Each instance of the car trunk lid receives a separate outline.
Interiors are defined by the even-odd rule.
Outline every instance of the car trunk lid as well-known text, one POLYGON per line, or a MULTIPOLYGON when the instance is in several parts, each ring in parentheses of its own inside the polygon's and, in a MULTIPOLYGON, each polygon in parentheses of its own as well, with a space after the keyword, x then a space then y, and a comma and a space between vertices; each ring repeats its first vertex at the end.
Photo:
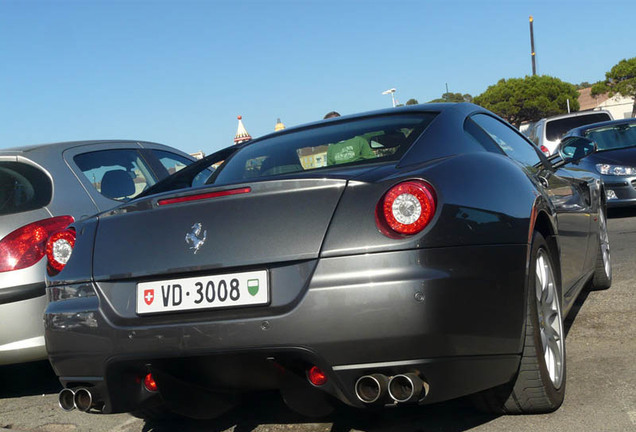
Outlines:
POLYGON ((161 275, 172 275, 235 268, 261 267, 275 263, 313 259, 318 257, 324 237, 338 202, 347 183, 346 179, 308 178, 264 181, 256 183, 182 191, 176 194, 152 196, 144 200, 139 200, 101 215, 94 243, 93 274, 95 280, 107 280, 137 278, 150 278, 161 275))

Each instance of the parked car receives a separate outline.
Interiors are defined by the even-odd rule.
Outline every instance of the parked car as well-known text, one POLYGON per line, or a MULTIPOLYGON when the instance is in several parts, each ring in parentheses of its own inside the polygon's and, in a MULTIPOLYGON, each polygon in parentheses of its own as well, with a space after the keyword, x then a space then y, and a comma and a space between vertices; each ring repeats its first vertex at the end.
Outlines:
MULTIPOLYGON (((429 104, 404 107, 332 119, 288 129, 222 151, 192 165, 151 188, 146 195, 73 225, 49 240, 49 265, 55 269, 48 278, 49 305, 45 313, 48 356, 64 387, 59 396, 61 408, 103 413, 130 412, 149 419, 171 412, 195 418, 212 418, 238 404, 242 394, 277 389, 290 407, 306 415, 323 415, 341 402, 359 408, 435 403, 474 393, 482 405, 495 412, 532 413, 553 411, 563 403, 566 375, 564 318, 585 285, 606 289, 612 281, 605 211, 605 191, 597 173, 569 168, 573 158, 552 163, 514 128, 488 111, 471 104, 429 104), (189 187, 200 171, 222 159, 226 162, 199 186, 189 187)), ((581 138, 581 149, 594 151, 588 140, 581 138)))
MULTIPOLYGON (((594 141, 597 147, 596 153, 579 161, 576 165, 585 169, 599 172, 605 184, 608 207, 623 207, 636 205, 636 118, 632 118, 591 124, 576 128, 568 132, 566 137, 586 137, 594 141)), ((570 152, 574 150, 565 145, 560 147, 561 152, 570 152)))
POLYGON ((133 198, 146 188, 191 163, 193 159, 187 154, 167 146, 153 143, 130 141, 84 141, 41 145, 0 150, 0 365, 46 359, 44 336, 43 314, 46 303, 45 286, 46 259, 42 259, 45 253, 45 242, 49 234, 66 227, 69 223, 113 207, 133 198))
POLYGON ((582 111, 545 118, 534 123, 525 131, 525 135, 538 146, 545 155, 548 156, 554 153, 562 137, 571 129, 588 124, 593 123, 613 120, 611 113, 605 110, 594 110, 592 111, 582 111))

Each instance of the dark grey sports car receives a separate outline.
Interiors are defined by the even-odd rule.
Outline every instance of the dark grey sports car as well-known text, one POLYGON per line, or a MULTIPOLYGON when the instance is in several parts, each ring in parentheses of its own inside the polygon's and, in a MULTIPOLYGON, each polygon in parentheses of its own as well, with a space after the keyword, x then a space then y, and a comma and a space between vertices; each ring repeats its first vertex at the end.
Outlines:
POLYGON ((472 104, 432 104, 406 107, 332 119, 285 130, 211 155, 150 188, 143 196, 51 236, 48 243, 49 268, 46 343, 52 364, 65 388, 59 397, 62 408, 108 413, 130 411, 149 418, 169 412, 196 418, 213 418, 239 403, 242 394, 277 389, 290 407, 309 415, 323 415, 339 402, 360 408, 432 403, 473 394, 481 406, 496 412, 519 413, 551 412, 562 404, 566 380, 564 317, 588 282, 598 289, 610 287, 611 273, 603 184, 596 173, 570 168, 571 159, 548 161, 534 145, 495 115, 472 104), (211 175, 204 168, 219 166, 211 175))

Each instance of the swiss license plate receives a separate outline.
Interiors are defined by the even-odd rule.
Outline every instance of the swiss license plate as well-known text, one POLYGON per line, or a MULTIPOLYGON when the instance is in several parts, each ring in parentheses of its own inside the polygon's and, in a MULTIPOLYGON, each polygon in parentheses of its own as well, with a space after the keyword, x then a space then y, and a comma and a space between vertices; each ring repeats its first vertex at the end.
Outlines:
POLYGON ((269 304, 269 296, 267 270, 259 271, 196 277, 139 283, 137 285, 137 305, 136 309, 138 314, 150 314, 177 311, 185 311, 203 309, 236 307, 269 304))

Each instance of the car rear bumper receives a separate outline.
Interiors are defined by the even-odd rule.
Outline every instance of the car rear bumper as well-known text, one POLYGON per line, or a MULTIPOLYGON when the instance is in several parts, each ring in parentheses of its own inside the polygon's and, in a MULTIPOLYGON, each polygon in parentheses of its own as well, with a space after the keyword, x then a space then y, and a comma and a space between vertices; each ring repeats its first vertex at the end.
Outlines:
POLYGON ((0 365, 14 364, 47 359, 47 355, 45 347, 43 315, 47 304, 46 289, 44 278, 46 266, 45 260, 41 260, 37 263, 29 267, 0 273, 0 365))
MULTIPOLYGON (((526 245, 474 246, 380 253, 320 259, 311 266, 292 264, 286 270, 313 268, 312 272, 298 279, 305 281, 284 306, 255 308, 245 315, 217 311, 156 317, 132 317, 112 304, 134 299, 135 282, 92 285, 98 296, 84 296, 51 302, 46 313, 46 338, 50 361, 61 380, 67 387, 94 386, 104 403, 104 412, 130 411, 143 402, 148 395, 140 392, 139 377, 150 370, 199 387, 231 389, 236 392, 285 387, 291 374, 307 384, 303 376, 308 366, 315 365, 327 373, 328 382, 321 390, 350 405, 363 406, 354 393, 355 382, 361 375, 379 373, 387 375, 416 372, 431 388, 420 403, 428 403, 451 399, 508 382, 516 374, 521 350, 525 316, 526 245)), ((275 303, 274 292, 284 287, 270 284, 275 303)))
MULTIPOLYGON (((17 294, 18 300, 0 304, 0 365, 5 365, 47 359, 47 355, 45 347, 44 332, 44 327, 42 318, 47 302, 46 296, 41 294, 44 288, 40 286, 40 295, 32 298, 20 299, 22 294, 17 294)), ((25 296, 30 297, 30 293, 25 296)))

